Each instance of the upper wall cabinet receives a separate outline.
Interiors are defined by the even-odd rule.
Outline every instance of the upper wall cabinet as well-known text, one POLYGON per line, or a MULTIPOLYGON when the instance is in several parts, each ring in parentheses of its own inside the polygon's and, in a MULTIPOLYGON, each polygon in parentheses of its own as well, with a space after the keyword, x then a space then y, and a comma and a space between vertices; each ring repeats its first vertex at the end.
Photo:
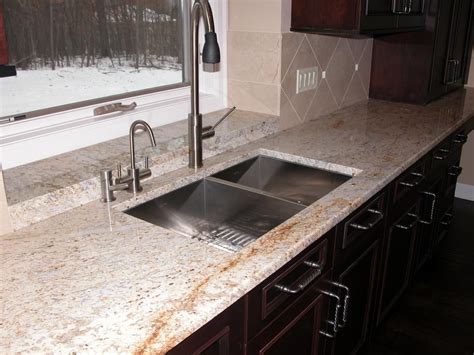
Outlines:
POLYGON ((424 0, 292 0, 292 23, 291 30, 295 31, 341 35, 359 35, 384 34, 424 29, 424 15, 425 9, 424 0))
POLYGON ((422 31, 396 34, 378 37, 374 40, 370 92, 371 98, 420 104, 425 104, 445 94, 462 87, 468 76, 471 53, 472 23, 474 7, 472 0, 426 0, 426 29, 422 31))

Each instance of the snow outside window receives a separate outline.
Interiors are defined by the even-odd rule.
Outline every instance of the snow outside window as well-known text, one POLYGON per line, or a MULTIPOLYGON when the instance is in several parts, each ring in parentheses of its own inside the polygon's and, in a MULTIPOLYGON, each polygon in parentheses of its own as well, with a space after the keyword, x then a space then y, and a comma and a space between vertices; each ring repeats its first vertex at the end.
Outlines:
POLYGON ((105 101, 157 91, 164 86, 178 87, 187 84, 185 65, 186 49, 183 23, 188 20, 180 0, 8 0, 3 2, 6 35, 8 46, 9 63, 17 66, 17 76, 0 79, 0 117, 21 115, 34 116, 46 109, 48 113, 76 107, 94 102, 105 101))

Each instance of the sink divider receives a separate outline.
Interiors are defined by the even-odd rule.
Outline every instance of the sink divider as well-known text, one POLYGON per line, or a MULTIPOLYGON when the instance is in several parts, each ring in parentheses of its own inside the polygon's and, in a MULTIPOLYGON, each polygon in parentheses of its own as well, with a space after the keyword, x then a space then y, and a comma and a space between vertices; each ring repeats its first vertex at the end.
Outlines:
POLYGON ((309 206, 304 204, 292 201, 262 190, 236 183, 225 180, 211 176, 209 176, 204 178, 204 180, 210 181, 221 184, 249 192, 257 194, 288 203, 298 206, 307 207, 309 206))

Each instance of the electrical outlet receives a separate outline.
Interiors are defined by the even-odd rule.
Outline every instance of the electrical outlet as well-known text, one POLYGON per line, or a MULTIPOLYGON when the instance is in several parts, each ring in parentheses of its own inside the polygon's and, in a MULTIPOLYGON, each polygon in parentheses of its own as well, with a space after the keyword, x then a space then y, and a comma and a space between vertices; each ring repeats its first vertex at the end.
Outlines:
POLYGON ((305 91, 316 89, 318 85, 318 67, 313 67, 307 68, 297 70, 297 74, 296 93, 298 94, 305 91))

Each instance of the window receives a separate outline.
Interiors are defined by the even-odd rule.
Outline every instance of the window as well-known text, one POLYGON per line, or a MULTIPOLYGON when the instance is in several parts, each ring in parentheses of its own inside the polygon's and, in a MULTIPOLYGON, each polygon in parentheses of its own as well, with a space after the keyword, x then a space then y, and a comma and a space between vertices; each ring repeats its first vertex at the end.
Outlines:
POLYGON ((183 22, 188 19, 181 0, 4 0, 3 5, 9 62, 17 67, 17 76, 0 79, 0 117, 20 115, 25 113, 29 116, 50 112, 83 105, 91 100, 95 102, 105 101, 157 90, 161 87, 178 86, 187 83, 185 64, 186 49, 183 22))
MULTIPOLYGON (((20 108, 15 112, 26 113, 31 119, 10 121, 0 117, 0 160, 4 170, 63 153, 127 135, 131 123, 138 119, 146 120, 152 127, 156 127, 185 119, 190 111, 190 93, 188 79, 189 47, 189 16, 191 0, 103 0, 105 7, 120 3, 122 7, 131 6, 124 13, 129 14, 131 21, 135 18, 133 14, 139 1, 143 6, 143 18, 154 18, 156 23, 160 18, 170 26, 174 26, 181 35, 174 37, 181 42, 183 59, 179 58, 179 52, 175 49, 174 55, 162 56, 148 49, 146 55, 156 66, 164 64, 162 68, 144 68, 144 55, 141 51, 138 71, 148 70, 148 74, 154 70, 169 70, 168 75, 176 75, 176 83, 166 86, 150 88, 143 86, 138 91, 128 86, 128 81, 136 71, 136 53, 130 52, 126 61, 127 54, 123 51, 118 64, 117 48, 124 47, 125 38, 113 35, 108 27, 108 35, 112 61, 106 57, 111 66, 112 62, 124 81, 117 80, 117 84, 104 85, 107 90, 118 88, 119 95, 107 96, 107 92, 102 95, 94 93, 92 100, 82 101, 71 99, 61 107, 52 97, 45 94, 47 86, 42 86, 36 93, 36 102, 40 104, 47 98, 52 105, 44 109, 36 108, 32 111, 22 110, 24 100, 31 100, 32 92, 26 82, 24 91, 14 91, 21 97, 20 108), (96 107, 118 101, 128 104, 134 101, 139 105, 133 111, 99 116, 94 116, 93 112, 96 107), (158 5, 179 5, 180 13, 174 18, 172 9, 168 11, 168 17, 155 15, 165 10, 157 11, 158 5), (168 20, 177 18, 176 22, 168 20), (125 73, 120 70, 130 70, 125 73), (115 43, 117 39, 121 44, 115 43)), ((227 9, 228 5, 226 0, 208 0, 214 12, 214 17, 221 53, 221 63, 219 72, 213 73, 201 72, 200 89, 201 112, 205 113, 221 109, 227 106, 227 65, 226 61, 227 43, 227 9)), ((48 13, 44 16, 49 20, 50 2, 55 6, 68 6, 72 4, 79 6, 96 5, 99 0, 0 0, 0 9, 8 4, 32 5, 47 4, 48 13)), ((55 61, 55 70, 52 70, 51 56, 46 53, 43 59, 37 55, 38 68, 42 65, 43 70, 54 74, 67 67, 67 58, 64 53, 63 63, 55 61)), ((95 45, 95 56, 90 55, 89 70, 97 69, 97 62, 104 58, 99 54, 100 43, 97 14, 95 18, 96 32, 92 32, 95 45), (94 57, 95 65, 91 64, 94 57)), ((3 106, 3 94, 5 90, 12 90, 4 84, 8 78, 0 78, 0 106, 3 106)), ((118 25, 121 21, 119 16, 115 23, 107 19, 107 25, 119 32, 118 25)), ((14 65, 11 40, 7 38, 10 58, 9 63, 14 65)), ((87 83, 96 81, 98 74, 81 78, 87 83)), ((27 28, 14 25, 15 31, 28 32, 27 28)), ((148 38, 144 43, 154 48, 158 48, 148 38)), ((101 76, 111 77, 113 73, 107 72, 101 76)), ((72 54, 69 54, 69 64, 72 65, 72 54)), ((69 85, 77 85, 73 80, 69 80, 69 85)), ((42 35, 48 37, 48 28, 42 35)), ((82 63, 81 57, 74 62, 82 63)), ((65 43, 68 48, 74 44, 65 43)), ((128 33, 123 28, 120 33, 128 33)), ((84 61, 87 65, 87 52, 84 61)), ((19 72, 23 70, 18 63, 19 72)), ((205 39, 201 30, 201 39, 205 39)), ((77 71, 85 67, 80 65, 77 71)), ((158 80, 164 80, 161 75, 158 80)), ((63 36, 62 31, 58 36, 63 36)))

